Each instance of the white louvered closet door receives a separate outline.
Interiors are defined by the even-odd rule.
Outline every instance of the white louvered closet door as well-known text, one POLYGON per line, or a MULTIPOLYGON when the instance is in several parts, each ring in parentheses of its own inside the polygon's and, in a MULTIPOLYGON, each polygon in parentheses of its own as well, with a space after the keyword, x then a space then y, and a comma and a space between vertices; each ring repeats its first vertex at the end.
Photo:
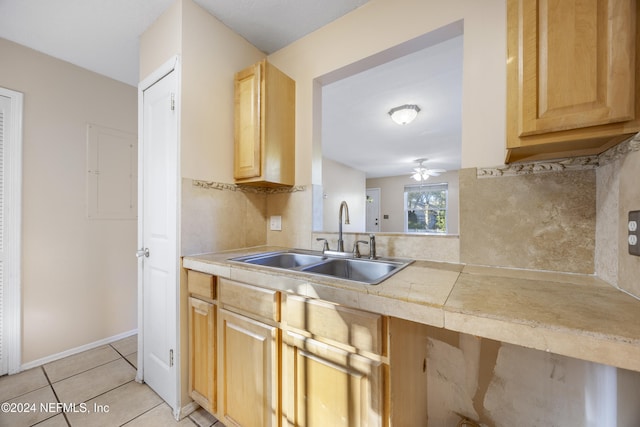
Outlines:
POLYGON ((4 295, 4 276, 5 254, 4 242, 5 202, 4 200, 5 190, 5 119, 10 107, 10 101, 7 97, 0 95, 0 375, 5 375, 8 371, 8 367, 7 348, 4 330, 4 308, 5 304, 4 295))
POLYGON ((20 321, 21 317, 20 276, 21 264, 20 259, 21 247, 20 236, 21 210, 22 116, 23 94, 0 87, 0 375, 17 373, 20 369, 21 358, 20 321))

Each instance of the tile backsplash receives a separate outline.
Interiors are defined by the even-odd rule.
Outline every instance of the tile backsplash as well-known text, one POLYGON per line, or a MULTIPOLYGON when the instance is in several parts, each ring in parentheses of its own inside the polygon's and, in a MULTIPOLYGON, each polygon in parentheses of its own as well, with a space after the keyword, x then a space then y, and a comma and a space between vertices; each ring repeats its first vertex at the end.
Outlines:
POLYGON ((190 179, 182 178, 181 231, 181 255, 189 255, 245 247, 264 245, 266 241, 266 231, 267 227, 266 216, 266 194, 258 192, 245 192, 231 184, 204 183, 190 179))
MULTIPOLYGON (((626 240, 627 215, 629 210, 640 210, 640 137, 635 137, 597 156, 527 164, 514 164, 491 169, 468 168, 460 171, 460 236, 426 238, 378 232, 378 253, 382 255, 513 268, 555 271, 595 275, 640 298, 640 257, 628 255, 626 240)), ((330 233, 312 233, 312 186, 300 186, 285 190, 252 191, 229 184, 204 183, 183 178, 182 189, 182 255, 262 245, 317 249, 315 237, 336 238, 330 233), (270 215, 282 216, 282 231, 272 231, 267 228, 270 215)), ((353 233, 353 238, 365 238, 366 234, 353 233)))
POLYGON ((460 259, 462 263, 589 274, 594 274, 594 261, 596 210, 596 174, 593 168, 584 169, 561 171, 540 169, 540 173, 528 173, 486 178, 480 177, 476 169, 465 169, 460 172, 460 259))
POLYGON ((640 138, 637 134, 635 137, 609 150, 600 156, 600 165, 597 171, 597 216, 595 262, 597 275, 617 287, 640 298, 640 257, 628 254, 627 234, 628 212, 632 210, 640 210, 640 138))

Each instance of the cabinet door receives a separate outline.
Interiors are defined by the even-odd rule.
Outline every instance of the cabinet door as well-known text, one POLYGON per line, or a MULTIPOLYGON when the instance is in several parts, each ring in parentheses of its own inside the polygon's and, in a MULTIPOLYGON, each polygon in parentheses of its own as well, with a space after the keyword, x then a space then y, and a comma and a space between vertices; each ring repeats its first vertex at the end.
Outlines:
POLYGON ((385 417, 382 401, 382 364, 377 362, 337 348, 316 342, 310 339, 305 339, 302 344, 284 344, 283 367, 283 425, 301 427, 344 427, 381 426, 385 417))
POLYGON ((510 64, 518 81, 520 102, 518 107, 519 121, 518 137, 632 120, 635 118, 634 103, 636 11, 634 0, 547 0, 541 1, 509 0, 509 14, 510 64))
POLYGON ((216 412, 215 353, 215 339, 216 335, 215 308, 213 304, 191 297, 189 301, 189 388, 191 397, 203 408, 212 413, 216 412))
POLYGON ((245 179, 261 176, 262 112, 261 98, 262 72, 263 63, 261 62, 236 74, 235 79, 235 132, 234 179, 245 179))
POLYGON ((220 400, 219 404, 221 420, 226 426, 242 426, 246 427, 277 426, 277 420, 280 415, 279 406, 279 334, 276 328, 220 308, 219 329, 220 371, 220 400))

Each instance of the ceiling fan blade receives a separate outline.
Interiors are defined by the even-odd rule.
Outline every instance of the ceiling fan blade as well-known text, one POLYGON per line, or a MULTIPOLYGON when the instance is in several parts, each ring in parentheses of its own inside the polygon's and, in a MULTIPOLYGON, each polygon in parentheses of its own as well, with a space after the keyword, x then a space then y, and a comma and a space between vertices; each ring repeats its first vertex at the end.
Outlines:
POLYGON ((443 169, 429 169, 425 171, 428 175, 433 176, 438 176, 442 173, 447 171, 443 169))

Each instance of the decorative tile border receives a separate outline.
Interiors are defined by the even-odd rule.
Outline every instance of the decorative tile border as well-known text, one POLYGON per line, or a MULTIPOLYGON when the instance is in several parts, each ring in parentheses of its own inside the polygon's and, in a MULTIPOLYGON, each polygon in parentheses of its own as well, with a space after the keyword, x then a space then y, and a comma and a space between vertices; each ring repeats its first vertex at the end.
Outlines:
POLYGON ((640 151, 640 133, 635 135, 631 138, 611 148, 603 153, 599 155, 599 165, 605 165, 620 159, 624 157, 631 152, 640 151))
POLYGON ((598 165, 598 156, 585 156, 583 157, 563 159, 551 161, 544 161, 523 163, 511 164, 493 168, 477 168, 477 178, 479 178, 525 175, 529 174, 549 172, 556 172, 572 170, 595 169, 598 165))
POLYGON ((197 180, 192 180, 192 186, 210 190, 233 191, 238 191, 246 193, 259 194, 277 194, 292 193, 302 191, 306 191, 306 186, 280 187, 264 187, 244 186, 233 184, 213 182, 197 180))
POLYGON ((608 164, 621 158, 634 151, 640 151, 640 133, 598 155, 586 156, 546 161, 516 163, 492 168, 477 168, 477 178, 486 178, 525 175, 539 173, 594 169, 602 165, 608 164))

